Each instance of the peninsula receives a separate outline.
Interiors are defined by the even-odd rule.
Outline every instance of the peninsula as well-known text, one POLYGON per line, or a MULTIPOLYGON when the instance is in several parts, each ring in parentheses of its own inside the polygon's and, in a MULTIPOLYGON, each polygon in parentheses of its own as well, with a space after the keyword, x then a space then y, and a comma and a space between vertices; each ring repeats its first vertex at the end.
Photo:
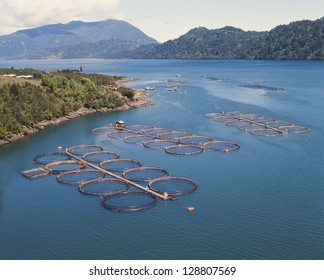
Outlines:
POLYGON ((31 69, 0 69, 0 144, 6 144, 34 133, 49 125, 54 125, 77 117, 95 112, 105 112, 119 110, 127 110, 152 105, 148 98, 150 96, 143 91, 125 87, 123 83, 133 80, 125 77, 110 76, 99 74, 88 74, 82 73, 82 69, 78 70, 73 70, 51 71, 47 72, 31 69))

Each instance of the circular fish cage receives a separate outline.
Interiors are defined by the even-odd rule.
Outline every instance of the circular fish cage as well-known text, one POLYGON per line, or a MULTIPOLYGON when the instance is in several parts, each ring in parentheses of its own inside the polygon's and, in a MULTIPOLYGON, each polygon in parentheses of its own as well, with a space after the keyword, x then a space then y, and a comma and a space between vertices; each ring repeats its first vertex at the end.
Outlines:
POLYGON ((143 145, 144 147, 159 150, 164 150, 168 147, 176 145, 174 141, 165 140, 161 139, 154 139, 156 140, 151 140, 143 143, 143 145))
POLYGON ((156 136, 160 134, 171 132, 171 130, 166 128, 162 128, 152 127, 154 128, 147 129, 143 131, 145 134, 149 135, 156 136))
POLYGON ((263 125, 261 125, 249 123, 249 124, 242 125, 238 126, 238 129, 243 131, 247 131, 249 132, 253 130, 261 129, 265 129, 265 126, 263 125))
POLYGON ((205 150, 204 149, 202 146, 190 145, 185 145, 180 144, 176 145, 170 146, 166 148, 165 147, 165 151, 170 154, 181 155, 192 155, 201 153, 205 150))
POLYGON ((170 131, 172 132, 163 133, 158 135, 158 137, 163 139, 176 141, 177 142, 183 137, 188 136, 192 136, 192 134, 188 132, 182 132, 170 131))
POLYGON ((157 204, 157 198, 152 195, 143 192, 133 191, 129 191, 127 192, 123 192, 106 196, 101 200, 100 204, 105 208, 112 211, 119 212, 133 212, 151 208, 157 204))
POLYGON ((95 196, 103 196, 115 194, 127 191, 129 188, 128 184, 119 180, 111 178, 98 178, 100 179, 96 179, 81 183, 78 187, 79 192, 86 195, 95 196))
POLYGON ((91 170, 85 169, 87 170, 79 170, 69 171, 61 173, 56 177, 58 182, 62 183, 63 184, 74 185, 78 185, 85 182, 95 179, 102 178, 106 175, 96 170, 91 170))
POLYGON ((161 178, 160 178, 150 181, 149 186, 150 189, 161 194, 168 193, 166 194, 177 196, 187 194, 189 194, 195 191, 198 187, 198 185, 191 179, 183 177, 169 176, 161 178))
POLYGON ((230 112, 227 112, 224 114, 229 115, 236 117, 247 115, 251 114, 252 113, 241 111, 234 111, 230 112))
POLYGON ((137 124, 135 125, 127 126, 127 129, 139 132, 142 132, 146 130, 154 128, 155 127, 151 125, 141 124, 137 124))
POLYGON ((258 136, 274 137, 278 136, 282 136, 286 134, 284 131, 277 130, 265 128, 261 128, 263 129, 256 129, 249 131, 252 134, 258 136))
POLYGON ((197 136, 193 135, 191 136, 187 136, 180 138, 180 142, 181 144, 192 145, 196 145, 200 146, 205 144, 207 142, 213 141, 213 139, 205 136, 197 136))
POLYGON ((245 114, 241 114, 236 117, 246 120, 262 119, 265 117, 263 115, 251 113, 243 113, 245 114))
POLYGON ((104 161, 100 163, 100 167, 104 169, 105 170, 113 172, 123 172, 126 170, 135 168, 140 167, 143 165, 138 161, 131 159, 112 159, 114 160, 110 160, 104 161))
POLYGON ((134 135, 138 135, 134 133, 129 131, 123 130, 117 130, 107 133, 107 136, 111 138, 115 138, 119 139, 124 140, 125 138, 126 137, 134 135))
POLYGON ((106 127, 102 127, 94 128, 92 131, 93 134, 106 134, 110 132, 116 131, 116 128, 112 126, 104 126, 106 127))
POLYGON ((251 120, 254 122, 262 125, 266 125, 268 123, 279 122, 275 119, 273 118, 269 118, 265 117, 264 118, 255 120, 251 120))
POLYGON ((241 120, 229 120, 231 121, 226 121, 226 125, 228 126, 237 127, 244 125, 250 125, 251 123, 247 121, 241 120))
POLYGON ((169 175, 168 171, 162 168, 152 167, 139 167, 135 168, 129 169, 123 172, 122 176, 127 179, 136 182, 148 182, 157 178, 163 177, 169 175))
POLYGON ((68 149, 68 150, 71 154, 78 155, 84 155, 84 154, 98 151, 102 151, 105 149, 101 146, 95 145, 78 145, 80 146, 75 146, 68 149))
POLYGON ((225 115, 225 113, 221 113, 218 112, 214 113, 207 113, 204 115, 206 119, 207 118, 213 119, 221 116, 223 116, 225 115))
POLYGON ((37 156, 33 159, 34 162, 38 164, 47 164, 51 162, 68 160, 72 159, 69 156, 62 152, 49 152, 47 153, 41 154, 37 156))
POLYGON ((294 125, 290 126, 284 126, 280 127, 280 131, 281 130, 285 132, 290 134, 294 134, 305 133, 310 131, 310 128, 309 128, 302 126, 297 126, 294 125))
POLYGON ((83 163, 84 162, 72 160, 68 160, 66 161, 57 161, 46 164, 44 168, 53 174, 59 174, 63 172, 69 171, 73 171, 83 169, 87 166, 83 163))
POLYGON ((95 151, 97 152, 92 152, 84 154, 82 157, 85 160, 89 162, 95 163, 99 163, 107 160, 116 159, 120 158, 119 154, 116 153, 111 151, 95 151))
POLYGON ((149 135, 145 135, 137 134, 139 135, 134 135, 128 136, 124 138, 124 141, 128 143, 141 144, 139 145, 143 144, 143 143, 154 139, 155 138, 149 135))
POLYGON ((234 116, 228 115, 222 115, 224 116, 220 116, 213 119, 214 121, 219 122, 223 122, 225 123, 229 121, 234 121, 238 119, 234 116))
POLYGON ((276 128, 280 129, 280 127, 294 126, 293 125, 293 124, 289 122, 277 121, 273 121, 271 122, 267 122, 266 125, 267 126, 274 128, 276 128))
POLYGON ((240 147, 241 146, 236 143, 227 141, 213 141, 205 143, 204 147, 209 150, 219 151, 228 152, 236 150, 238 150, 240 147))

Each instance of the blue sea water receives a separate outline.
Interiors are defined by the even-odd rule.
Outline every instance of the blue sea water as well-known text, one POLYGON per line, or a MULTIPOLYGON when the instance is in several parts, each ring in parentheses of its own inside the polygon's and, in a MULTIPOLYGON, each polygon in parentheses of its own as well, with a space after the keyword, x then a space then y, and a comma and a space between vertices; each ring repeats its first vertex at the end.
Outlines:
POLYGON ((18 61, 0 61, 0 67, 51 69, 78 69, 81 65, 84 71, 138 78, 127 85, 136 88, 143 88, 148 85, 156 87, 150 93, 154 106, 127 111, 106 113, 98 113, 78 118, 57 126, 48 127, 37 134, 0 148, 0 259, 203 259, 324 259, 324 159, 323 154, 324 124, 324 63, 299 61, 201 61, 155 60, 22 60, 18 61), (97 198, 90 198, 79 193, 75 187, 57 183, 54 176, 31 180, 22 177, 20 171, 36 167, 32 160, 36 155, 55 150, 57 146, 69 147, 82 144, 95 144, 118 153, 123 157, 137 159, 145 165, 165 168, 173 175, 188 177, 196 181, 199 186, 196 192, 181 197, 176 201, 160 201, 154 208, 132 213, 117 213, 109 211, 100 206, 97 198), (228 153, 205 151, 200 154, 189 156, 173 155, 91 133, 93 128, 107 125, 121 119, 128 124, 148 124, 236 142, 241 146, 240 150, 228 153), (303 134, 291 134, 280 137, 258 137, 203 117, 205 113, 237 110, 251 112, 309 127, 311 132, 303 134), (270 92, 260 89, 245 88, 241 85, 258 85, 285 88, 286 92, 270 92), (163 90, 166 85, 176 85, 180 90, 175 93, 163 90), (186 212, 185 206, 195 206, 195 212, 186 212), (165 80, 181 79, 185 83, 170 83, 165 80))

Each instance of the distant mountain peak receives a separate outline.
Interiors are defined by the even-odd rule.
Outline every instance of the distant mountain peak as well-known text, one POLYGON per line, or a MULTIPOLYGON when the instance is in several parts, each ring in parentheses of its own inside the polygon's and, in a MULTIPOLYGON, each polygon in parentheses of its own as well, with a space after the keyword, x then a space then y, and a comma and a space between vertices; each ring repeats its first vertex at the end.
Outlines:
POLYGON ((127 22, 113 19, 109 19, 104 21, 94 22, 84 22, 79 20, 75 20, 67 23, 61 23, 51 24, 33 28, 18 31, 12 34, 0 36, 0 58, 10 59, 19 58, 36 58, 57 57, 58 53, 63 53, 68 48, 70 49, 78 44, 95 43, 102 41, 108 41, 113 40, 122 41, 123 47, 127 46, 131 49, 145 44, 158 43, 156 40, 146 35, 139 29, 127 22), (126 45, 125 42, 133 42, 126 45))
POLYGON ((230 26, 226 26, 224 27, 219 29, 219 31, 232 32, 246 32, 241 29, 236 27, 230 26))
POLYGON ((57 35, 61 34, 62 35, 70 35, 74 34, 68 31, 64 28, 64 24, 59 23, 57 24, 53 24, 40 27, 32 28, 28 29, 20 30, 14 33, 15 34, 24 34, 30 37, 30 38, 34 38, 45 34, 57 35))

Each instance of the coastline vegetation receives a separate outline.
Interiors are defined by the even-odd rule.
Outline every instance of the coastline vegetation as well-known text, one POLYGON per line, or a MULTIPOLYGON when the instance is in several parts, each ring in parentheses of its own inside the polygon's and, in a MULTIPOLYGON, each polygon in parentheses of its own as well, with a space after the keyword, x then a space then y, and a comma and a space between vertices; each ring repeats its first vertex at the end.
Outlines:
POLYGON ((32 69, 22 69, 16 70, 12 68, 10 69, 0 69, 0 139, 6 139, 15 134, 24 133, 42 121, 49 121, 66 116, 71 113, 75 112, 82 108, 91 109, 113 109, 124 105, 129 101, 133 100, 135 92, 131 89, 117 86, 119 81, 124 77, 109 76, 98 74, 85 74, 77 70, 68 70, 45 72, 32 69))

